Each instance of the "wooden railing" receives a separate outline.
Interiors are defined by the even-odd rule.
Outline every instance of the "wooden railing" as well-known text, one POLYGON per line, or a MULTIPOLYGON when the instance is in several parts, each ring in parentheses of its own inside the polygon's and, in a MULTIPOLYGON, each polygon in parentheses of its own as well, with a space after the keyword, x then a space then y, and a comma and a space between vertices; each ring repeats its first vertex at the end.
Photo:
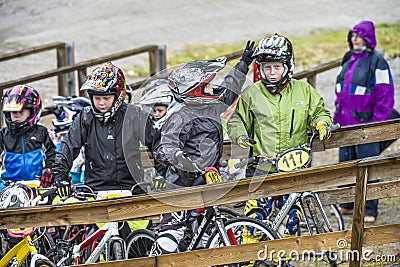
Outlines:
MULTIPOLYGON (((59 206, 43 206, 10 210, 0 210, 0 228, 41 226, 94 223, 98 222, 150 218, 154 215, 196 207, 230 204, 255 198, 301 191, 317 191, 324 204, 355 202, 355 213, 353 219, 352 230, 280 240, 276 240, 237 246, 195 251, 147 258, 107 263, 107 266, 189 266, 206 266, 257 259, 257 252, 268 246, 269 249, 280 250, 310 250, 319 251, 331 249, 344 249, 337 247, 337 240, 342 239, 350 245, 345 247, 362 254, 363 246, 400 242, 400 225, 396 222, 389 225, 364 228, 364 220, 365 200, 398 196, 400 192, 399 172, 400 168, 400 154, 375 157, 329 165, 309 168, 304 170, 247 179, 208 186, 201 186, 155 194, 89 203, 81 203, 59 206), (367 180, 378 180, 382 182, 367 185, 367 180), (259 185, 255 190, 249 190, 250 183, 259 185), (356 185, 338 188, 350 184, 356 185)), ((400 119, 390 121, 345 127, 333 133, 331 138, 325 143, 325 148, 344 146, 360 143, 394 139, 400 136, 400 119), (378 134, 379 129, 385 129, 378 134)), ((360 259, 350 260, 350 266, 360 266, 360 259)), ((104 266, 98 263, 90 266, 104 266)), ((317 141, 316 146, 323 147, 317 141)))

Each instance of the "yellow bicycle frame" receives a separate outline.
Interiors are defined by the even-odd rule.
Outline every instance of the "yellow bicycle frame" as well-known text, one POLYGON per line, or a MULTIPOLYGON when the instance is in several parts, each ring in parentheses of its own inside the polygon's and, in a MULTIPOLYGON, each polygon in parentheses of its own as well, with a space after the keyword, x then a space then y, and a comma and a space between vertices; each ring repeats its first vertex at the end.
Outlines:
POLYGON ((32 240, 30 236, 26 236, 18 243, 6 253, 0 261, 0 266, 5 266, 12 261, 13 258, 16 257, 18 263, 17 267, 21 266, 24 260, 27 256, 36 252, 36 247, 32 245, 32 240))

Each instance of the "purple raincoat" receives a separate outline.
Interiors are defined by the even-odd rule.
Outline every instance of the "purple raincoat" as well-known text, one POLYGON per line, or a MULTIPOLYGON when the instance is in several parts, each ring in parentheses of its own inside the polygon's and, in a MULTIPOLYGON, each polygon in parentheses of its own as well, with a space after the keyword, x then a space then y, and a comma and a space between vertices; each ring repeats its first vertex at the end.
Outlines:
POLYGON ((388 64, 381 55, 374 52, 377 43, 373 23, 367 20, 362 21, 349 31, 348 40, 350 50, 343 59, 341 71, 337 77, 336 88, 336 102, 335 100, 336 110, 334 116, 334 123, 340 123, 342 126, 387 120, 391 114, 394 104, 394 87, 391 72, 388 64), (356 32, 366 41, 366 48, 360 52, 354 51, 351 41, 351 33, 356 32))

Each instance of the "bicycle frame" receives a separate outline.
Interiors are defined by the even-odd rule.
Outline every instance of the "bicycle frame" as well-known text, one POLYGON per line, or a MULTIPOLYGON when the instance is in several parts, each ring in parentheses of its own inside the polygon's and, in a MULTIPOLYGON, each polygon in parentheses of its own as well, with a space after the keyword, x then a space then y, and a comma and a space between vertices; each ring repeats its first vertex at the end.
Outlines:
POLYGON ((34 267, 37 260, 40 259, 44 259, 48 260, 48 258, 38 253, 36 248, 33 244, 33 242, 30 236, 31 235, 27 235, 18 243, 6 253, 0 261, 0 266, 5 266, 9 263, 13 261, 14 257, 16 261, 17 262, 14 262, 12 266, 21 266, 23 262, 28 256, 29 255, 31 255, 31 262, 29 266, 34 267), (16 263, 18 265, 13 265, 16 263))
POLYGON ((298 192, 289 194, 287 200, 278 213, 275 217, 273 221, 269 223, 270 227, 277 233, 281 236, 283 234, 279 231, 279 227, 290 211, 292 206, 299 201, 300 203, 300 210, 304 217, 306 221, 306 225, 309 233, 311 235, 313 234, 313 230, 310 225, 311 225, 310 217, 311 217, 314 222, 318 220, 316 211, 317 212, 316 208, 318 208, 321 215, 329 231, 331 232, 333 231, 322 205, 317 194, 313 192, 298 192), (312 199, 311 198, 315 200, 315 203, 317 203, 317 207, 313 206, 310 206, 308 202, 312 199), (306 216, 309 214, 310 216, 306 216))
POLYGON ((204 216, 197 230, 187 248, 187 251, 191 251, 196 248, 204 234, 206 230, 208 225, 212 222, 213 218, 215 218, 215 222, 216 228, 222 238, 225 247, 226 246, 237 245, 237 242, 231 229, 227 232, 225 231, 223 219, 219 210, 218 206, 211 206, 213 207, 208 207, 204 210, 203 214, 204 216))
MULTIPOLYGON (((110 244, 113 242, 120 242, 122 247, 122 253, 125 254, 125 241, 119 237, 118 228, 118 222, 110 222, 105 224, 79 244, 74 245, 73 249, 72 256, 74 260, 74 265, 79 265, 81 260, 81 252, 91 244, 99 237, 103 235, 101 241, 97 244, 95 248, 87 259, 86 258, 85 264, 91 263, 95 263, 98 259, 105 248, 105 252, 106 250, 105 256, 105 260, 108 261, 110 260, 110 244)), ((127 258, 124 254, 122 258, 127 258)))

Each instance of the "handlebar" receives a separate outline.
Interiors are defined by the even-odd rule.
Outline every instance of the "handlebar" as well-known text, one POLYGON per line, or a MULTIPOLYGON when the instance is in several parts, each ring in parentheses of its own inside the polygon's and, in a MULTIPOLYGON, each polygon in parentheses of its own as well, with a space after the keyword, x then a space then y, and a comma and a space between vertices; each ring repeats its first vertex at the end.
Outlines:
POLYGON ((333 125, 328 127, 331 132, 333 132, 341 128, 341 127, 340 123, 337 123, 333 125))
MULTIPOLYGON (((251 164, 257 161, 259 163, 261 163, 267 161, 272 162, 270 163, 275 164, 274 161, 275 155, 274 157, 270 157, 259 155, 257 156, 253 156, 239 162, 235 164, 234 165, 235 168, 241 168, 251 164)), ((331 133, 332 132, 336 131, 341 128, 341 125, 338 123, 328 127, 331 133)), ((311 149, 311 144, 314 137, 314 136, 318 135, 318 131, 315 131, 311 137, 309 143, 305 144, 308 145, 311 149)))

